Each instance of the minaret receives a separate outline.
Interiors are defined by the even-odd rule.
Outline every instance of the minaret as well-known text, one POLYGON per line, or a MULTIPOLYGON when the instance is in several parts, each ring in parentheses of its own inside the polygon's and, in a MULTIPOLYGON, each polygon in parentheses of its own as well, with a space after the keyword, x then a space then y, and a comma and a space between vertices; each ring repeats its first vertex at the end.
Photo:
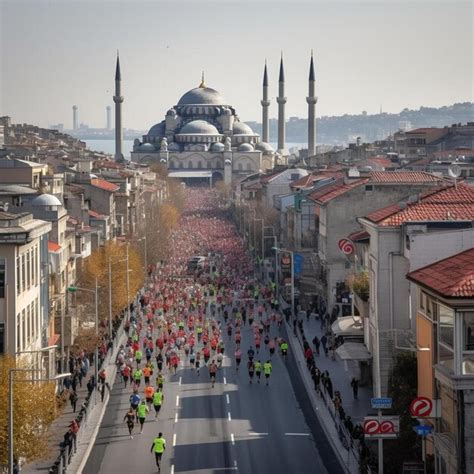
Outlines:
POLYGON ((262 108, 262 142, 269 143, 269 122, 268 109, 270 105, 270 101, 268 99, 268 85, 267 68, 267 64, 265 60, 264 74, 263 77, 263 93, 261 102, 262 108))
POLYGON ((111 129, 111 106, 106 106, 106 128, 109 132, 111 129))
POLYGON ((308 157, 316 155, 316 118, 315 114, 316 108, 317 98, 315 95, 315 78, 313 56, 313 52, 311 52, 310 68, 309 73, 309 89, 308 96, 306 100, 308 104, 308 157))
POLYGON ((78 107, 77 105, 73 105, 72 110, 73 108, 73 129, 75 132, 78 128, 78 107))
POLYGON ((277 98, 278 108, 278 144, 277 151, 283 154, 286 152, 285 149, 285 105, 287 100, 285 96, 285 81, 284 76, 283 57, 282 53, 281 58, 279 76, 279 94, 277 98))
POLYGON ((115 104, 115 161, 123 161, 122 146, 123 135, 122 124, 122 114, 121 105, 124 99, 121 95, 121 77, 119 55, 117 51, 116 71, 115 76, 115 94, 113 97, 115 104))

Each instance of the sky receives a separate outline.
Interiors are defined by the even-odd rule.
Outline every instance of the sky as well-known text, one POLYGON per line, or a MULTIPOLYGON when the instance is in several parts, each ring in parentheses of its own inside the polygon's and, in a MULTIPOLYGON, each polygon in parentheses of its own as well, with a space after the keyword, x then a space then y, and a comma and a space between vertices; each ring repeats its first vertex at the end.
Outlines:
POLYGON ((105 127, 107 105, 112 105, 116 53, 119 49, 122 69, 123 121, 126 128, 147 129, 164 118, 165 113, 188 90, 198 86, 204 69, 207 85, 218 90, 244 121, 261 120, 261 86, 264 61, 268 61, 271 103, 270 117, 277 117, 276 95, 280 54, 284 56, 288 116, 306 117, 309 58, 313 48, 316 68, 317 116, 369 113, 398 112, 406 107, 437 106, 473 100, 473 7, 471 2, 415 0, 322 1, 318 0, 297 1, 253 0, 186 1, 134 0, 123 1, 29 0, 0 0, 0 115, 10 115, 15 123, 23 122, 46 126, 59 123, 72 128, 72 105, 79 107, 79 120, 93 127, 105 127))

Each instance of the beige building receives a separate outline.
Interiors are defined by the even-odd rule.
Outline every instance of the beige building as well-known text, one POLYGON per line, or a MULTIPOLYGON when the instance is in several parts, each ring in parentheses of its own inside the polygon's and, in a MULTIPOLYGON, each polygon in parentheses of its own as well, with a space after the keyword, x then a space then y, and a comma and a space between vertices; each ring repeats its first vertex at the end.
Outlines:
POLYGON ((0 211, 0 344, 1 352, 13 355, 28 351, 35 351, 48 345, 47 325, 48 321, 48 267, 47 263, 48 255, 47 245, 51 224, 47 222, 33 218, 32 214, 26 213, 13 214, 5 211, 0 211))
POLYGON ((48 168, 47 164, 41 164, 29 161, 17 159, 11 159, 7 157, 0 160, 0 184, 11 184, 24 185, 36 189, 40 187, 42 183, 42 177, 47 174, 48 168))

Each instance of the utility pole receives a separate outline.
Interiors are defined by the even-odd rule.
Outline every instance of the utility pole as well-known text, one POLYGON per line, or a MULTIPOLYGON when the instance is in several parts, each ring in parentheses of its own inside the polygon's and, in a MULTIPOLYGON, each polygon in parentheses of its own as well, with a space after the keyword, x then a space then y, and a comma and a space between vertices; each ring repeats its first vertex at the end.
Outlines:
POLYGON ((112 270, 111 259, 109 255, 108 262, 108 270, 109 302, 109 335, 111 342, 112 340, 112 270))

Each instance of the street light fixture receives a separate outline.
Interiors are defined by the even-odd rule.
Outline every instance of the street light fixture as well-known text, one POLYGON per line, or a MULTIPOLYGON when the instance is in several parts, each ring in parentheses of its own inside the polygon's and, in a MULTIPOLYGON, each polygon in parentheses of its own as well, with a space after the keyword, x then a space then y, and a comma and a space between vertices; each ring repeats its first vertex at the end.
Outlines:
MULTIPOLYGON (((9 401, 8 405, 9 413, 8 436, 8 470, 9 474, 13 474, 14 470, 14 420, 13 422, 14 414, 13 377, 14 372, 35 372, 37 369, 11 368, 8 375, 9 385, 9 401)), ((50 382, 59 380, 71 376, 71 373, 63 373, 51 378, 45 378, 26 380, 16 381, 17 383, 22 382, 27 382, 31 383, 38 382, 50 382)))
MULTIPOLYGON (((279 248, 275 246, 271 248, 276 252, 276 256, 279 253, 285 253, 290 254, 291 258, 291 312, 293 319, 295 315, 294 282, 294 252, 286 249, 279 249, 279 248)), ((278 281, 278 271, 276 271, 276 281, 278 281)), ((278 268, 278 263, 277 265, 277 270, 278 268)))

